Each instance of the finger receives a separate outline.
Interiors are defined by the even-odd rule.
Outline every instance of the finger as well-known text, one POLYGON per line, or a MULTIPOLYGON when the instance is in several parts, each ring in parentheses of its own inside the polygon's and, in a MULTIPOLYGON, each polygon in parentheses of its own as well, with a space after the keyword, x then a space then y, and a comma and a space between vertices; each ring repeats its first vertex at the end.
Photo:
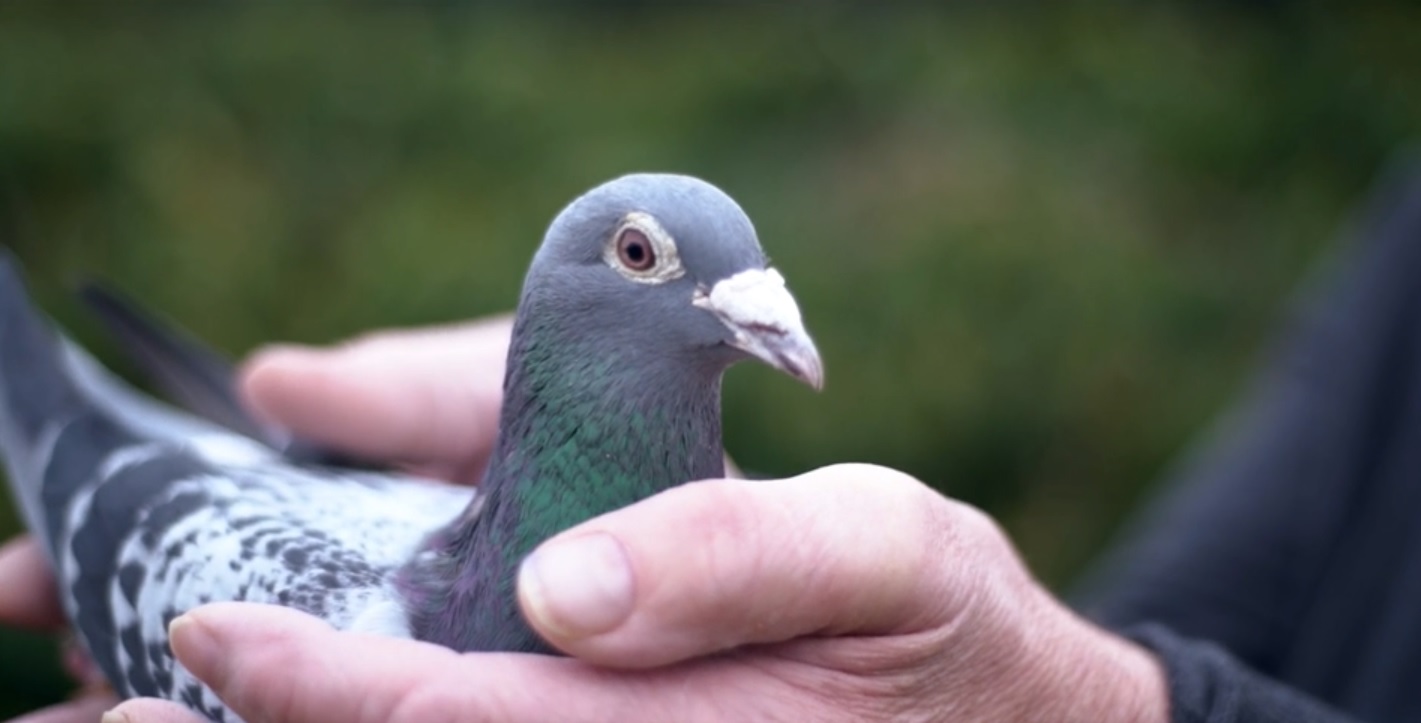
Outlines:
POLYGON ((105 715, 100 723, 206 723, 207 719, 200 716, 184 706, 168 701, 149 698, 139 698, 122 702, 105 715))
POLYGON ((10 540, 0 548, 0 622, 9 625, 42 630, 58 629, 64 625, 65 619, 58 599, 56 585, 48 560, 33 537, 27 535, 10 540))
POLYGON ((401 695, 417 686, 421 675, 450 666, 458 657, 452 650, 408 640, 398 654, 401 665, 386 665, 393 640, 353 635, 339 635, 323 621, 289 609, 263 605, 219 603, 199 608, 174 620, 169 629, 173 652, 186 668, 212 688, 236 712, 246 720, 319 721, 386 720, 401 695), (343 660, 354 645, 361 652, 343 660))
POLYGON ((982 514, 941 497, 907 475, 868 465, 841 465, 782 481, 715 480, 681 486, 563 533, 536 550, 523 565, 519 578, 520 603, 531 624, 554 645, 577 657, 607 665, 635 667, 657 666, 746 644, 776 642, 809 635, 912 633, 939 625, 961 607, 956 591, 977 589, 952 575, 990 568, 968 560, 997 548, 973 543, 995 527, 982 514))
POLYGON ((76 636, 71 632, 65 638, 61 644, 61 656, 62 666, 68 675, 86 689, 99 690, 104 689, 108 684, 107 678, 101 669, 76 636))
POLYGON ((241 374, 243 392, 255 413, 304 437, 371 457, 388 460, 468 464, 486 457, 496 431, 510 322, 501 319, 460 326, 378 333, 330 349, 284 346, 261 349, 244 365, 241 374))
POLYGON ((509 653, 461 654, 430 644, 376 636, 337 632, 317 619, 276 606, 223 603, 200 607, 174 624, 172 642, 179 659, 246 720, 278 720, 284 723, 410 723, 441 720, 519 722, 556 720, 571 723, 614 720, 622 722, 729 720, 828 720, 821 703, 791 696, 804 693, 803 678, 793 672, 768 675, 764 665, 750 665, 729 656, 658 670, 629 673, 597 668, 573 659, 509 653))
POLYGON ((100 719, 104 712, 116 703, 117 699, 111 696, 87 696, 59 704, 13 719, 8 723, 92 723, 100 719))

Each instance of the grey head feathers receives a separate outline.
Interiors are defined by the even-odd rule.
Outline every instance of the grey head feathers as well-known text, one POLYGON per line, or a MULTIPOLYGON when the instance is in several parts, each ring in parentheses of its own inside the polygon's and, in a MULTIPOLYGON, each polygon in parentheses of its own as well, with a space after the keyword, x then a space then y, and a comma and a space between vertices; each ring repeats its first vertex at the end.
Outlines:
POLYGON ((530 274, 537 274, 557 264, 591 265, 602 257, 603 245, 631 213, 638 213, 651 218, 675 239, 687 266, 696 270, 701 283, 711 284, 740 270, 764 266, 765 258, 752 223, 738 204, 720 189, 695 177, 671 174, 634 174, 619 178, 590 190, 570 203, 553 221, 536 255, 530 274))
POLYGON ((520 321, 555 327, 583 342, 595 338, 642 355, 692 355, 714 374, 736 360, 754 356, 816 387, 822 385, 822 365, 780 276, 770 268, 750 219, 735 201, 718 188, 694 177, 670 174, 633 174, 610 181, 577 198, 555 218, 528 271, 520 304, 520 321), (630 240, 648 251, 646 268, 636 268, 617 251, 630 240))

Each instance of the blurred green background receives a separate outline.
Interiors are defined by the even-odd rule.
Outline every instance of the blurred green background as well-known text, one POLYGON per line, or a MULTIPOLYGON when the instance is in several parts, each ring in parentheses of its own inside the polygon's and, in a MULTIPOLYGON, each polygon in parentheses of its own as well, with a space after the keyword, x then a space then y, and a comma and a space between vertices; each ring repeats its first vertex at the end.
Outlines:
MULTIPOLYGON (((270 4, 102 9, 75 16, 42 5, 0 4, 0 233, 25 261, 42 302, 109 360, 114 353, 68 298, 65 283, 85 272, 110 278, 234 355, 266 340, 334 341, 370 328, 442 322, 510 308, 527 261, 552 215, 578 192, 628 170, 682 170, 716 182, 743 203, 797 296, 827 362, 828 389, 818 396, 762 368, 735 369, 725 389, 728 446, 752 470, 785 475, 839 460, 894 465, 995 514, 1045 581, 1061 587, 1082 569, 1170 461, 1229 401, 1262 351, 1298 282, 1317 267, 1386 158, 1421 131, 1421 11, 1395 3, 1322 4, 1302 3, 1011 3, 1000 9, 709 8, 652 13, 639 5, 582 13, 270 4)), ((48 639, 10 634, 0 642, 0 714, 63 694, 48 639)))

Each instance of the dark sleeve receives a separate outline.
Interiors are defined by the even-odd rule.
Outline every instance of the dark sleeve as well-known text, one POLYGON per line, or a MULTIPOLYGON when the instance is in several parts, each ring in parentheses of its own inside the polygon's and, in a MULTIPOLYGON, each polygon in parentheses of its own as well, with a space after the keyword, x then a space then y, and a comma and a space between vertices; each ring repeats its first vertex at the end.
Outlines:
POLYGON ((1165 492, 1088 578, 1077 604, 1087 616, 1156 650, 1168 669, 1176 721, 1348 720, 1319 701, 1362 715, 1397 711, 1397 700, 1419 697, 1386 666, 1421 655, 1421 638, 1399 628, 1377 606, 1398 607, 1413 621, 1421 614, 1421 594, 1396 584, 1421 557, 1421 536, 1407 519, 1421 518, 1421 365, 1421 171, 1421 164, 1400 165, 1379 187, 1357 229, 1357 239, 1329 270, 1323 294, 1311 294, 1244 402, 1174 475, 1165 492))
POLYGON ((1172 723, 1358 723, 1356 719, 1276 680, 1250 669, 1216 643, 1183 637, 1160 624, 1146 623, 1117 631, 1157 654, 1167 673, 1172 723))

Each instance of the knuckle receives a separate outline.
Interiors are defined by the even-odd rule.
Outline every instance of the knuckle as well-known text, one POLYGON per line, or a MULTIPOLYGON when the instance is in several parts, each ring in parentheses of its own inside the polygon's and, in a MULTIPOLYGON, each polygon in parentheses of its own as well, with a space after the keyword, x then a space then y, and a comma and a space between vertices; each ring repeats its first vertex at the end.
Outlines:
POLYGON ((849 506, 849 511, 859 517, 869 517, 899 523, 903 521, 921 521, 923 511, 938 507, 943 498, 922 482, 907 474, 890 468, 866 464, 841 464, 824 469, 836 488, 835 496, 849 506))
POLYGON ((389 347, 401 343, 403 335, 400 330, 381 328, 382 329, 365 330, 339 343, 337 348, 342 350, 359 352, 363 350, 372 349, 378 350, 384 347, 389 347))
POLYGON ((961 502, 949 501, 941 513, 947 518, 943 522, 950 527, 959 544, 985 557, 997 556, 1003 551, 1009 549, 1005 532, 994 518, 978 508, 961 502))
POLYGON ((904 618, 900 630, 933 629, 960 618, 964 611, 980 603, 979 597, 994 589, 1018 567, 1012 547, 997 522, 983 511, 941 494, 909 475, 885 468, 854 464, 835 471, 843 481, 853 519, 892 521, 880 526, 873 539, 863 542, 873 546, 872 563, 878 571, 876 579, 894 584, 893 593, 887 596, 903 601, 904 618))

